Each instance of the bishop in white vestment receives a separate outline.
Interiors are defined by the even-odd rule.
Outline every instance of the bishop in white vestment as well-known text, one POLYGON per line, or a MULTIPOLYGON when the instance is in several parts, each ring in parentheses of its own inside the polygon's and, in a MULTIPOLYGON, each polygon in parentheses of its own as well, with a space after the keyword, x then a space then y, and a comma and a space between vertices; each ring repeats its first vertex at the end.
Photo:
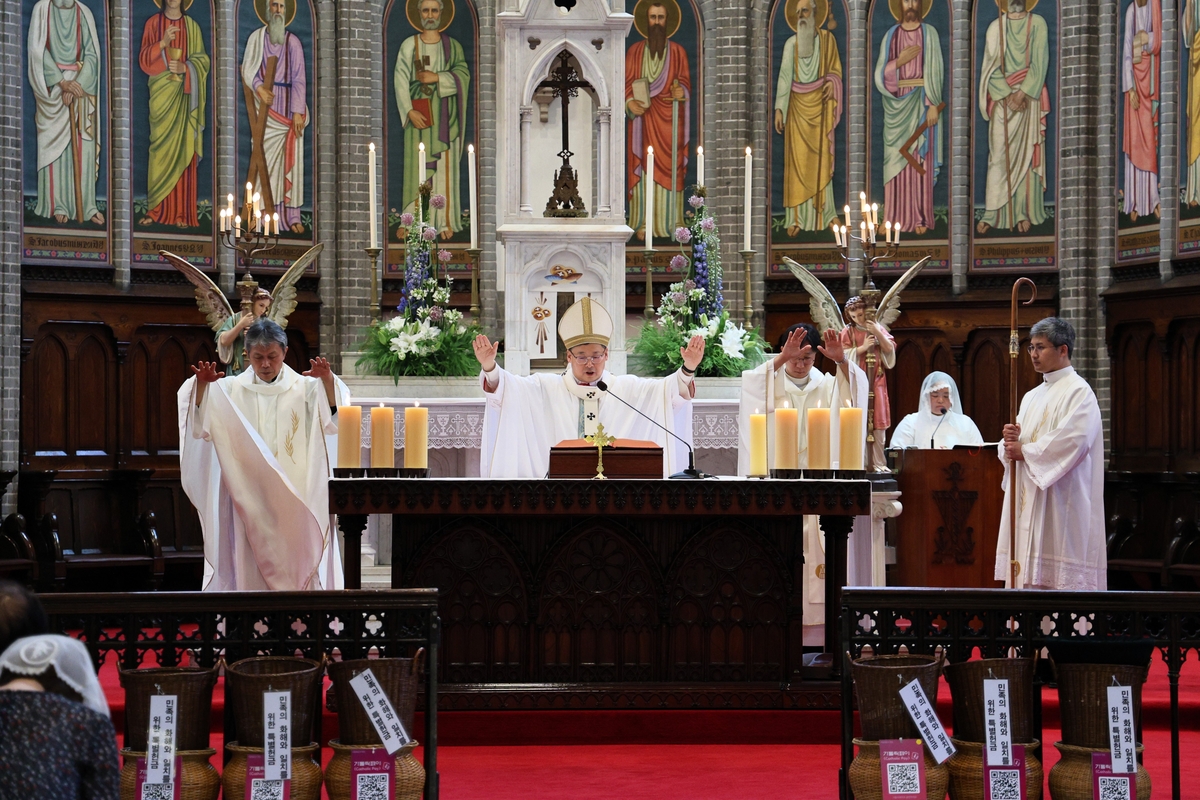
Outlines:
MULTIPOLYGON (((788 446, 796 447, 799 469, 807 469, 809 445, 806 410, 816 408, 838 409, 844 407, 866 408, 868 387, 867 375, 845 352, 837 331, 828 330, 823 346, 813 344, 822 341, 813 325, 802 323, 789 327, 778 355, 754 369, 743 372, 739 414, 738 475, 749 475, 749 431, 751 413, 767 414, 767 464, 773 466, 776 449, 788 446), (775 441, 774 411, 785 406, 798 409, 797 441, 793 443, 775 441), (832 376, 814 368, 817 350, 839 365, 832 376)), ((803 518, 804 532, 803 624, 805 644, 823 644, 825 613, 825 575, 824 538, 817 515, 807 515, 803 518)), ((884 581, 883 541, 873 544, 870 517, 859 517, 848 541, 848 585, 882 585, 884 581)), ((837 412, 831 412, 831 454, 837 454, 840 429, 837 412)), ((860 439, 865 442, 865 421, 860 439)))
POLYGON ((475 353, 482 367, 481 378, 486 397, 480 476, 495 478, 544 478, 548 472, 550 448, 561 441, 592 435, 600 423, 608 434, 620 438, 654 441, 664 448, 664 478, 688 466, 686 447, 620 401, 625 401, 685 441, 691 441, 691 400, 694 395, 694 373, 704 355, 704 338, 696 336, 681 350, 684 366, 671 376, 656 379, 613 375, 605 370, 613 324, 607 310, 587 296, 571 306, 560 321, 557 329, 567 351, 568 369, 562 373, 538 373, 527 376, 517 376, 496 365, 497 346, 481 335, 475 341, 475 353), (599 389, 598 382, 605 382, 606 390, 599 389))
POLYGON ((1103 490, 1104 448, 1100 409, 1092 389, 1069 363, 1076 333, 1067 321, 1051 317, 1032 326, 1029 350, 1034 367, 1043 377, 1043 383, 1023 396, 1016 425, 1006 425, 998 453, 1005 466, 1004 485, 1005 494, 994 577, 1011 585, 1009 549, 1010 524, 1009 507, 1010 473, 1015 470, 1017 519, 1015 557, 1018 564, 1017 587, 1082 591, 1107 589, 1107 565, 1103 490))
POLYGON ((274 322, 260 318, 246 333, 246 358, 250 366, 240 374, 226 377, 214 365, 203 361, 179 390, 181 484, 198 511, 205 538, 204 591, 342 589, 343 577, 336 532, 328 510, 329 446, 326 437, 337 434, 336 406, 348 404, 349 392, 323 359, 312 359, 312 369, 300 375, 285 364, 287 334, 274 322))

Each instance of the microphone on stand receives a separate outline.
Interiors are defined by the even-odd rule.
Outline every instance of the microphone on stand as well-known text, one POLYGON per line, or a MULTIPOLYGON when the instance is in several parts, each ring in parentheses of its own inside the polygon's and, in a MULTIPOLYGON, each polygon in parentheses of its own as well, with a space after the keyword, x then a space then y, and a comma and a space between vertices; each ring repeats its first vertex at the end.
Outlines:
POLYGON ((931 442, 930 449, 935 449, 934 442, 935 437, 938 430, 945 419, 948 411, 948 409, 942 409, 938 412, 941 417, 931 436, 931 442))
POLYGON ((684 444, 688 451, 688 468, 669 477, 673 479, 698 479, 712 477, 695 469, 694 460, 694 450, 692 445, 653 419, 637 408, 618 396, 610 392, 605 381, 601 380, 595 384, 598 389, 622 403, 657 427, 684 444))

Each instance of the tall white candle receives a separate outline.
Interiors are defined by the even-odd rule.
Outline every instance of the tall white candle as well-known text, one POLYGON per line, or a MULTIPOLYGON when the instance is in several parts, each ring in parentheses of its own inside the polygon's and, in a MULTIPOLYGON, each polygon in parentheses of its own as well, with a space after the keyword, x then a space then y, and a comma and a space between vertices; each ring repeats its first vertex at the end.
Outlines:
POLYGON ((369 224, 369 239, 371 248, 378 248, 376 185, 376 156, 375 145, 371 141, 368 148, 369 196, 368 206, 369 224))
POLYGON ((241 226, 242 220, 240 215, 235 215, 234 220, 234 236, 235 240, 240 238, 241 230, 241 226))
POLYGON ((697 183, 700 187, 705 185, 704 178, 704 151, 702 146, 697 146, 697 183))
POLYGON ((748 145, 745 149, 745 157, 744 204, 744 226, 743 251, 751 251, 751 223, 752 215, 751 211, 752 201, 752 149, 748 145))
POLYGON ((250 204, 252 202, 253 186, 252 182, 247 182, 246 187, 246 198, 245 200, 246 204, 250 204))
POLYGON ((233 207, 234 199, 234 195, 230 192, 227 197, 227 216, 232 217, 234 210, 234 205, 233 207))
POLYGON ((643 183, 645 235, 645 249, 653 249, 654 205, 654 152, 652 146, 647 146, 647 152, 645 177, 643 183))
POLYGON ((273 213, 271 216, 273 232, 274 236, 278 236, 280 232, 279 221, 280 218, 278 213, 273 213))
POLYGON ((468 163, 470 218, 470 249, 478 249, 478 232, 479 216, 477 212, 477 190, 476 157, 474 144, 468 144, 468 163))
MULTIPOLYGON (((425 147, 423 142, 418 142, 418 180, 425 175, 425 147)), ((416 200, 419 228, 423 228, 423 203, 421 198, 419 191, 416 200)))

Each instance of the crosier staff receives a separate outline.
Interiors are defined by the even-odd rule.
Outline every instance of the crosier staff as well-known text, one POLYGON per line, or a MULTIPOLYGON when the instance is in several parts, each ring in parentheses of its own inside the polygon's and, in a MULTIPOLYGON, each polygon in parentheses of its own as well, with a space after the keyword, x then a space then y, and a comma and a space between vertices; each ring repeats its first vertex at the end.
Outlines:
MULTIPOLYGON (((1028 285, 1033 293, 1025 305, 1031 304, 1036 300, 1037 294, 1036 286, 1032 280, 1022 276, 1016 280, 1012 288, 1010 315, 1010 424, 1016 425, 1018 410, 1018 395, 1017 382, 1019 346, 1018 311, 1020 289, 1021 285, 1028 285)), ((1017 579, 1020 569, 1020 565, 1016 557, 1016 525, 1017 521, 1016 502, 1016 461, 1010 464, 1008 495, 1010 519, 1009 531, 1010 587, 1017 588, 1017 579)))

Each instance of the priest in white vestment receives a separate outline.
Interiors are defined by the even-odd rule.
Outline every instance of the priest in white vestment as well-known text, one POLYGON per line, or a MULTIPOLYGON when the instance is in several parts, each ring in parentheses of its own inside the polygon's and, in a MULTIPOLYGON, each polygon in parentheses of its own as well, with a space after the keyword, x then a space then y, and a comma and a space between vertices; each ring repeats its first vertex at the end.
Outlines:
MULTIPOLYGON (((815 408, 867 407, 868 381, 865 373, 845 352, 837 330, 827 330, 823 345, 814 343, 822 341, 815 327, 805 322, 791 326, 783 336, 779 354, 755 369, 743 372, 739 412, 738 475, 749 475, 749 426, 751 413, 767 414, 767 464, 773 466, 776 449, 790 445, 796 449, 799 469, 808 469, 808 451, 807 410, 815 408), (776 410, 783 407, 798 408, 797 440, 793 443, 776 442, 773 417, 776 410), (838 365, 833 375, 828 375, 814 368, 817 350, 838 365)), ((803 517, 804 533, 803 622, 805 644, 823 644, 825 612, 825 546, 817 515, 807 515, 803 517)), ((874 543, 870 517, 858 517, 848 543, 847 585, 881 585, 885 582, 882 532, 874 543)), ((831 417, 831 455, 837 455, 840 430, 837 412, 832 412, 831 417)), ((860 439, 865 442, 865 421, 860 439)))
POLYGON ((642 378, 630 375, 614 376, 605 369, 613 323, 607 311, 597 302, 586 296, 570 307, 559 322, 558 331, 567 352, 568 369, 561 373, 538 373, 519 377, 496 365, 497 346, 480 334, 473 345, 482 368, 481 378, 486 395, 480 476, 495 478, 544 478, 548 470, 550 449, 561 441, 593 435, 600 423, 607 434, 619 438, 653 441, 664 448, 664 477, 688 467, 687 448, 657 426, 662 426, 691 444, 691 401, 694 395, 694 373, 704 356, 704 339, 696 335, 681 351, 683 368, 664 378, 642 378), (639 415, 621 400, 644 413, 649 419, 639 415), (599 389, 598 382, 604 382, 607 389, 599 389))
MULTIPOLYGON (((1029 350, 1034 369, 1043 376, 1043 383, 1023 396, 1016 425, 1005 425, 998 453, 1005 466, 1004 491, 1009 492, 1010 471, 1016 470, 1017 514, 1015 558, 1018 564, 1017 587, 1082 591, 1107 589, 1107 567, 1103 487, 1104 448, 1101 413, 1093 390, 1069 363, 1076 336, 1071 324, 1053 316, 1036 323, 1031 330, 1029 350)), ((1003 505, 994 577, 1011 585, 1009 549, 1010 524, 1008 496, 1003 505)))
POLYGON ((894 449, 912 448, 923 449, 950 449, 958 445, 982 445, 984 440, 976 425, 971 418, 962 412, 963 407, 956 384, 952 377, 943 372, 934 371, 925 378, 921 387, 918 411, 904 417, 893 434, 890 447, 894 449))
POLYGON ((329 447, 327 436, 337 435, 336 406, 349 403, 349 391, 321 357, 311 361, 311 369, 300 375, 286 365, 287 335, 279 325, 263 317, 250 326, 245 335, 245 357, 249 365, 241 374, 225 377, 213 363, 201 362, 179 391, 181 484, 198 511, 205 538, 204 591, 342 589, 343 577, 336 532, 328 509, 329 447))

